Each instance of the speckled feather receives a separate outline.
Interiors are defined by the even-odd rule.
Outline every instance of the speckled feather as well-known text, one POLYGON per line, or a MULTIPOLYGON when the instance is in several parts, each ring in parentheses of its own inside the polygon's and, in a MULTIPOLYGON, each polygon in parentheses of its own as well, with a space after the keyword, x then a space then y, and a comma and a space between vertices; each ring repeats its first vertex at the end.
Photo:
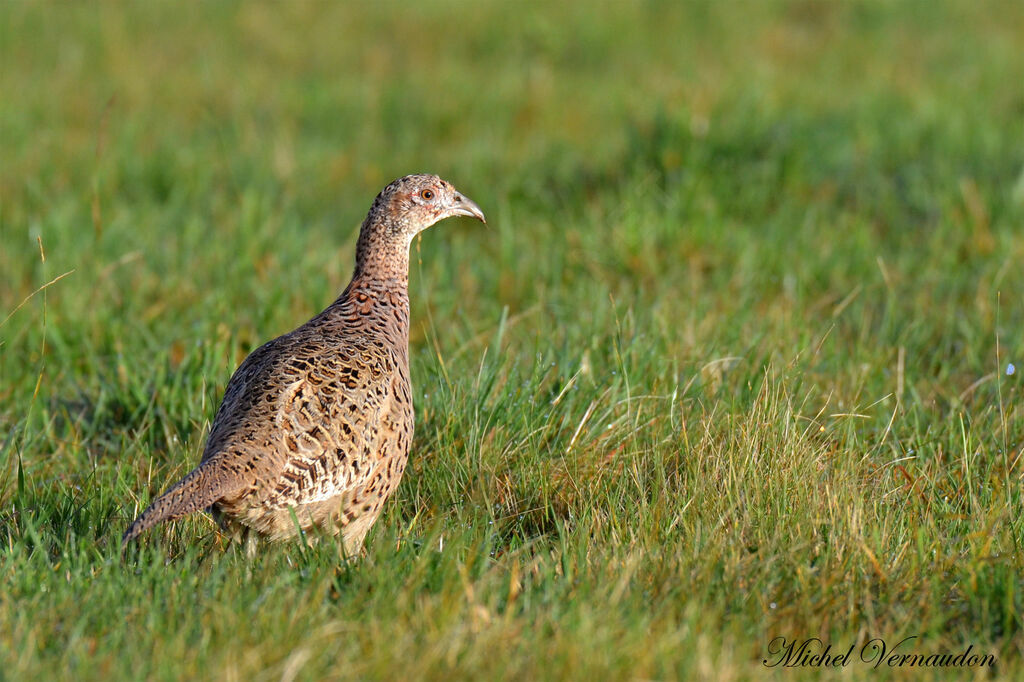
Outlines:
POLYGON ((404 473, 413 434, 413 409, 408 357, 409 304, 408 295, 408 247, 416 233, 449 216, 464 215, 485 220, 479 208, 436 175, 411 175, 394 181, 377 196, 360 231, 353 280, 328 308, 298 328, 261 346, 246 358, 229 381, 199 466, 152 503, 123 534, 125 544, 155 525, 210 507, 219 523, 235 537, 282 539, 297 535, 298 527, 343 534, 346 552, 354 554, 404 473))

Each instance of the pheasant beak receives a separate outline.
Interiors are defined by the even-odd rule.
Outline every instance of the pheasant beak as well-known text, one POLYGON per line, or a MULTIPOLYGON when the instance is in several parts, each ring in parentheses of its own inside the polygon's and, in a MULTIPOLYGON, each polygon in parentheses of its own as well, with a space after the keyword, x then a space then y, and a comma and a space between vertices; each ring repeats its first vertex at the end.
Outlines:
POLYGON ((456 192, 453 197, 451 205, 448 207, 451 215, 463 216, 475 218, 486 224, 486 219, 484 214, 478 205, 474 202, 460 193, 456 192))

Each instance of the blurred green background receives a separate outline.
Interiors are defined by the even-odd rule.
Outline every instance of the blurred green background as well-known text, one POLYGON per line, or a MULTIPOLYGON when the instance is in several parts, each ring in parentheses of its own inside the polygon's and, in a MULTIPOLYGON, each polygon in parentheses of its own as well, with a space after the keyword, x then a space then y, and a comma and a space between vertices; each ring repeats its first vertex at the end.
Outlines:
MULTIPOLYGON (((918 635, 922 652, 992 651, 1007 679, 1021 672, 1024 313, 1024 5, 1017 2, 388 2, 32 3, 3 0, 0 4, 0 566, 0 677, 269 678, 758 678, 771 638, 819 636, 838 645, 918 635), (488 226, 449 220, 414 242, 411 274, 413 375, 418 422, 412 465, 357 564, 339 567, 332 546, 271 548, 252 564, 223 545, 200 516, 160 530, 127 565, 119 560, 118 535, 142 505, 193 466, 230 372, 255 345, 291 329, 328 304, 349 280, 356 230, 376 192, 395 176, 437 172, 484 207, 488 226)), ((878 674, 868 665, 850 665, 853 679, 878 674)))

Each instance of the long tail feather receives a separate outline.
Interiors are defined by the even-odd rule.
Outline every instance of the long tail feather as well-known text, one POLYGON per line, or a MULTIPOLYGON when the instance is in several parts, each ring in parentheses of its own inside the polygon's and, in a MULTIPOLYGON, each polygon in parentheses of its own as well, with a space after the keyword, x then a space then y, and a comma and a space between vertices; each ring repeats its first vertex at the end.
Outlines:
POLYGON ((208 462, 191 472, 151 503, 149 507, 128 527, 122 538, 122 546, 126 545, 144 532, 163 522, 177 519, 210 506, 230 491, 224 477, 214 475, 208 462))

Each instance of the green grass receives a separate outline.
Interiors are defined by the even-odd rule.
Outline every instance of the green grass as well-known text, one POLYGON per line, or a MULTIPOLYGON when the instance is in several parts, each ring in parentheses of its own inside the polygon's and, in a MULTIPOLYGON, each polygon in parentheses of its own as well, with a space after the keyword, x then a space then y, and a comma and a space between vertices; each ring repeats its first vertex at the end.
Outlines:
POLYGON ((0 679, 744 679, 829 676, 829 671, 764 669, 771 639, 820 637, 838 648, 917 635, 916 653, 980 651, 997 655, 995 670, 889 670, 851 661, 846 678, 1024 677, 1024 239, 1024 11, 1019 3, 642 3, 475 5, 431 1, 343 7, 340 3, 62 4, 5 2, 0 7, 0 679), (154 531, 122 562, 118 537, 140 508, 194 465, 228 377, 249 350, 314 315, 348 282, 356 229, 375 193, 395 175, 437 171, 483 206, 489 226, 449 220, 413 243, 411 347, 418 429, 409 470, 356 563, 341 564, 335 544, 273 546, 250 562, 201 515, 154 531))

